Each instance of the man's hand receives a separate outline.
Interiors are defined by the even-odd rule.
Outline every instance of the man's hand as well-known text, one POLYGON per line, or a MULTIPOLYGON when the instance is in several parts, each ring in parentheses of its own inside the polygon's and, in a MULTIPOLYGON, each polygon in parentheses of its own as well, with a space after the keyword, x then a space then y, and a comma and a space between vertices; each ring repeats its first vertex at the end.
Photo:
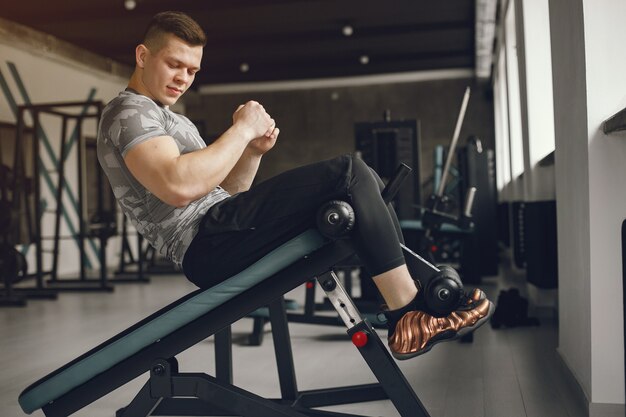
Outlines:
POLYGON ((275 127, 275 122, 258 102, 254 101, 250 101, 245 104, 239 106, 233 115, 233 126, 237 126, 242 128, 246 135, 248 140, 251 141, 264 136, 270 139, 275 127))
POLYGON ((272 132, 268 135, 266 135, 256 138, 249 143, 248 149, 258 155, 262 155, 264 154, 274 147, 280 132, 279 128, 274 127, 272 132))
MULTIPOLYGON (((240 123, 254 125, 261 129, 269 120, 270 125, 265 132, 257 136, 249 142, 247 150, 258 156, 261 156, 273 148, 277 140, 280 130, 276 127, 275 122, 258 102, 250 101, 248 103, 239 106, 233 115, 233 124, 240 123)), ((260 131, 256 129, 256 134, 260 131)))

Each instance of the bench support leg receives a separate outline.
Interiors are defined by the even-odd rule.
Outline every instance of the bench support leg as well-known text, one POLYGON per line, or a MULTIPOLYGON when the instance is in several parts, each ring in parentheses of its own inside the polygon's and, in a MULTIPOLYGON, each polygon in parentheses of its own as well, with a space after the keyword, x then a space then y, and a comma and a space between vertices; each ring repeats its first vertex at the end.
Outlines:
POLYGON ((363 334, 366 342, 362 345, 355 343, 359 351, 378 380, 381 386, 402 417, 426 417, 430 416, 375 331, 367 320, 362 318, 356 307, 342 286, 336 275, 332 270, 318 278, 318 281, 348 329, 348 333, 351 337, 359 332, 363 334))
POLYGON ((158 360, 152 367, 149 380, 129 405, 117 412, 116 417, 141 417, 163 415, 208 415, 258 417, 307 417, 309 414, 303 414, 293 409, 289 403, 284 405, 264 398, 226 382, 202 373, 179 373, 176 368, 175 360, 158 360))
POLYGON ((215 350, 215 357, 221 359, 216 362, 216 372, 215 374, 216 378, 228 383, 233 383, 232 352, 232 330, 230 325, 214 334, 215 350))
POLYGON ((295 401, 297 397, 298 393, 294 362, 289 331, 284 297, 281 297, 269 305, 270 316, 275 354, 279 376, 281 395, 283 400, 295 401))

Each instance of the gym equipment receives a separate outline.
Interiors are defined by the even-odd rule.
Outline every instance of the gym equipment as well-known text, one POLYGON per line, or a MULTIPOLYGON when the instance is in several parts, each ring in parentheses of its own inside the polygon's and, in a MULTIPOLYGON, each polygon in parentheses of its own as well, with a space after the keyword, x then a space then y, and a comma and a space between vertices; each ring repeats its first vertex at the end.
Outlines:
POLYGON ((501 290, 498 296, 495 311, 490 321, 492 329, 497 329, 503 326, 507 327, 530 326, 539 326, 540 322, 537 318, 528 316, 528 300, 520 295, 519 289, 511 288, 508 290, 501 290))
MULTIPOLYGON (((21 214, 33 211, 33 223, 30 229, 30 241, 34 244, 36 265, 36 291, 110 291, 114 290, 107 282, 105 255, 106 239, 115 233, 109 223, 89 225, 87 213, 87 196, 85 180, 87 171, 87 162, 86 157, 87 139, 83 135, 83 123, 91 118, 98 124, 104 103, 97 101, 87 101, 23 105, 18 107, 15 155, 15 169, 16 173, 13 188, 18 195, 15 199, 15 210, 21 214), (80 274, 78 279, 59 279, 58 273, 60 239, 69 239, 75 241, 79 250, 80 274), (33 124, 32 150, 29 163, 33 172, 33 187, 34 201, 30 204, 23 195, 25 187, 23 183, 26 160, 24 147, 25 119, 27 111, 32 115, 33 124), (58 160, 51 148, 48 137, 42 128, 42 115, 60 118, 61 126, 58 160), (77 158, 78 198, 76 199, 65 178, 65 165, 73 144, 77 144, 77 158), (95 280, 87 278, 86 269, 91 266, 86 250, 87 244, 99 255, 100 267, 100 278, 95 280), (78 232, 74 231, 63 203, 65 192, 75 208, 78 219, 78 232), (43 204, 40 183, 40 179, 44 179, 54 196, 55 207, 47 207, 43 204), (54 236, 44 236, 42 230, 45 214, 54 214, 54 236), (55 165, 53 169, 46 169, 40 157, 40 149, 46 150, 55 165), (69 236, 61 237, 61 217, 65 217, 71 232, 69 236), (44 270, 43 253, 52 255, 51 270, 44 270), (42 247, 45 240, 53 240, 52 249, 42 247), (90 234, 100 239, 100 248, 98 249, 90 234), (44 276, 51 277, 44 286, 44 276), (55 185, 52 178, 53 175, 58 177, 55 185), (70 133, 69 128, 73 122, 74 128, 70 133), (72 111, 79 109, 78 113, 72 111)), ((100 206, 102 201, 97 201, 96 207, 100 206)))
POLYGON ((414 205, 421 203, 421 196, 420 163, 418 151, 420 147, 420 122, 415 120, 392 121, 389 111, 385 111, 384 120, 379 122, 363 122, 355 124, 355 144, 357 152, 365 163, 376 171, 384 181, 390 180, 399 164, 405 164, 413 168, 412 173, 401 186, 392 201, 399 219, 409 219, 414 218, 414 205))
POLYGON ((459 198, 464 195, 472 188, 476 188, 472 213, 472 222, 474 226, 471 233, 465 236, 463 240, 463 248, 461 260, 461 272, 466 283, 479 283, 483 276, 493 276, 498 274, 499 263, 498 250, 497 193, 495 167, 495 154, 493 150, 484 148, 480 139, 470 135, 465 146, 459 148, 457 152, 457 162, 460 179, 458 189, 459 198))
MULTIPOLYGON (((364 162, 378 173, 384 182, 388 182, 393 176, 398 165, 405 164, 414 169, 395 193, 395 197, 389 201, 393 206, 397 215, 400 220, 414 218, 415 205, 422 203, 419 152, 421 139, 420 120, 392 120, 390 110, 384 110, 382 121, 356 123, 354 128, 356 153, 364 162)), ((353 270, 359 270, 360 276, 360 297, 354 300, 356 305, 362 309, 375 326, 384 326, 383 322, 377 319, 375 312, 379 309, 380 302, 376 288, 368 275, 361 267, 361 262, 355 257, 337 268, 343 274, 347 289, 350 294, 352 289, 351 275, 353 270)), ((327 310, 330 306, 327 302, 316 307, 327 310)), ((314 300, 314 294, 310 295, 314 300)), ((310 293, 314 291, 307 289, 310 293)))
MULTIPOLYGON (((11 307, 22 307, 26 305, 27 297, 50 298, 56 298, 55 293, 42 292, 34 294, 27 289, 15 288, 15 284, 27 277, 28 265, 25 255, 16 249, 20 234, 20 220, 14 207, 15 201, 19 196, 11 186, 17 179, 17 173, 5 164, 0 163, 0 213, 3 213, 0 217, 0 285, 0 306, 11 307)), ((25 187, 24 194, 28 194, 31 189, 30 184, 25 178, 24 183, 25 187)), ((0 145, 0 162, 5 161, 3 157, 4 148, 0 145)))
MULTIPOLYGON (((145 372, 149 372, 150 378, 130 404, 117 412, 117 417, 157 415, 239 415, 247 417, 290 416, 345 416, 349 415, 311 409, 317 407, 389 398, 402 417, 429 417, 428 413, 368 321, 363 319, 333 272, 332 266, 353 255, 353 248, 347 239, 329 240, 311 228, 282 245, 248 268, 223 282, 207 290, 198 290, 171 304, 30 386, 19 396, 19 403, 27 414, 41 408, 47 417, 68 416, 145 372), (380 383, 300 392, 297 388, 282 295, 310 278, 315 276, 343 321, 354 344, 380 383), (268 400, 233 385, 231 359, 228 344, 230 324, 263 305, 269 305, 272 322, 277 330, 273 332, 282 399, 268 400), (179 372, 175 355, 216 333, 217 372, 215 377, 200 373, 179 372)), ((416 255, 409 266, 425 272, 439 271, 416 255)))
POLYGON ((432 234, 440 229, 442 224, 446 223, 455 225, 462 229, 467 229, 472 227, 472 210, 476 188, 472 187, 467 190, 466 198, 464 208, 460 216, 453 216, 447 212, 448 198, 445 192, 446 185, 455 151, 470 95, 470 88, 467 86, 463 99, 460 111, 443 170, 441 179, 436 190, 428 199, 425 207, 422 211, 422 223, 428 240, 432 234))
POLYGON ((355 215, 350 205, 344 201, 334 200, 327 203, 318 209, 316 220, 318 231, 324 236, 328 238, 335 239, 346 236, 353 228, 355 223, 355 215))
POLYGON ((517 268, 525 269, 528 282, 539 288, 548 289, 558 288, 557 237, 557 213, 555 199, 546 201, 516 201, 509 204, 513 211, 512 217, 514 221, 512 225, 514 241, 513 246, 514 261, 517 268))
MULTIPOLYGON (((440 271, 436 268, 430 269, 418 269, 411 272, 423 278, 422 282, 427 283, 426 294, 430 294, 428 306, 432 315, 445 316, 456 309, 462 292, 462 285, 457 273, 451 268, 440 271)), ((318 209, 316 220, 317 229, 324 236, 331 239, 337 239, 345 237, 355 224, 354 212, 348 203, 336 200, 327 202, 318 209)), ((292 312, 300 307, 294 302, 288 302, 289 311, 286 316, 290 322, 308 324, 343 325, 339 317, 315 313, 332 309, 332 305, 327 298, 323 303, 315 303, 317 287, 314 280, 306 282, 304 312, 292 312)), ((379 312, 382 302, 370 276, 361 276, 361 298, 353 301, 374 328, 386 328, 386 318, 379 312), (372 291, 364 292, 371 287, 372 291)), ((400 189, 403 181, 410 177, 411 168, 402 163, 393 175, 394 180, 388 183, 382 194, 383 200, 389 203, 400 189)), ((247 315, 254 320, 252 332, 248 339, 249 345, 260 345, 263 340, 264 325, 270 320, 266 309, 261 309, 247 315)), ((333 270, 343 272, 343 279, 347 294, 352 297, 352 286, 351 271, 359 268, 362 275, 361 262, 355 255, 334 266, 333 270)), ((406 246, 401 245, 407 258, 419 257, 406 246)), ((421 268, 414 263, 413 268, 421 268)))
MULTIPOLYGON (((3 285, 3 292, 0 296, 0 306, 24 306, 26 302, 25 298, 15 294, 13 286, 20 278, 20 271, 24 277, 27 270, 26 260, 22 254, 16 250, 12 242, 11 236, 16 220, 11 204, 7 185, 11 170, 6 166, 0 164, 0 212, 2 215, 0 218, 0 281, 3 285)), ((2 160, 2 149, 0 145, 0 163, 2 160)))
POLYGON ((0 306, 22 307, 26 305, 26 299, 15 292, 13 285, 17 283, 27 275, 27 263, 26 259, 22 253, 15 249, 14 245, 7 243, 0 243, 0 277, 4 286, 3 294, 0 298, 0 306))
POLYGON ((460 256, 459 239, 473 230, 472 209, 476 188, 472 187, 467 190, 466 200, 464 208, 458 217, 450 213, 451 201, 448 195, 449 187, 448 178, 452 169, 452 162, 470 96, 470 88, 466 87, 459 113, 445 162, 443 165, 444 153, 443 148, 439 146, 435 148, 434 173, 432 181, 433 191, 423 206, 416 204, 412 207, 419 210, 418 218, 400 219, 400 225, 407 241, 413 241, 411 237, 417 233, 418 237, 415 242, 411 242, 410 245, 426 255, 431 262, 449 262, 460 256))

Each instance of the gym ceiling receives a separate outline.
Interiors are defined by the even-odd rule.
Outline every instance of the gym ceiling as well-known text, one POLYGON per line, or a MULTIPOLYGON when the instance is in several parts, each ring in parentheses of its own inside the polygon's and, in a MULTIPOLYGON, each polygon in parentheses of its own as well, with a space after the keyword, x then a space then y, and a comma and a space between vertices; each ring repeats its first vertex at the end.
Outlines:
POLYGON ((0 10, 1 17, 51 35, 103 56, 130 66, 134 65, 134 49, 152 15, 163 10, 180 10, 188 13, 200 23, 208 35, 201 71, 196 78, 196 85, 321 78, 394 73, 409 71, 445 69, 475 69, 476 53, 476 0, 395 0, 389 1, 371 0, 91 0, 23 0, 5 3, 0 10))

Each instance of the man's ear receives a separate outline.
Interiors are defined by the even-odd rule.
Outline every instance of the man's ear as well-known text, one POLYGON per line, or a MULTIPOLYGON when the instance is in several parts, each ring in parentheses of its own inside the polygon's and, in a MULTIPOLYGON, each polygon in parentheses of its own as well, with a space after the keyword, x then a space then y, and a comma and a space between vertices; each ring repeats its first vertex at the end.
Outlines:
POLYGON ((136 63, 138 67, 143 69, 145 65, 146 57, 149 53, 149 52, 148 48, 143 44, 141 44, 136 47, 136 63))

